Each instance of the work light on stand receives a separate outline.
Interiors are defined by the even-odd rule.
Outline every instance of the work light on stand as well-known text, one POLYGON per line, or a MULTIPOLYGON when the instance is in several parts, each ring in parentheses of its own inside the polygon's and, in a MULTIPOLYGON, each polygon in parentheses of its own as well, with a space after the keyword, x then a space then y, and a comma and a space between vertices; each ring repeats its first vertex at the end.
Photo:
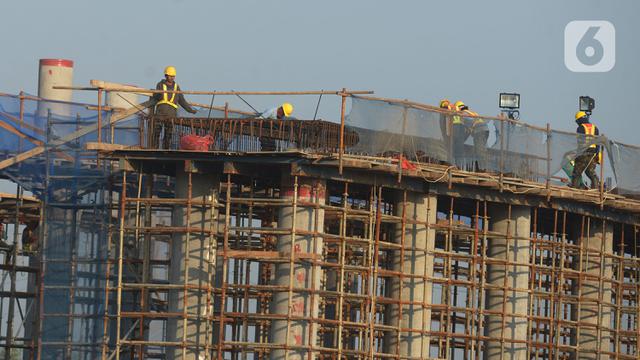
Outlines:
POLYGON ((579 107, 580 111, 583 111, 589 115, 591 115, 592 110, 595 108, 595 100, 592 98, 588 96, 580 96, 579 99, 579 107))
POLYGON ((502 110, 501 111, 506 114, 508 118, 514 120, 518 120, 519 118, 520 94, 514 93, 499 93, 499 106, 502 110))

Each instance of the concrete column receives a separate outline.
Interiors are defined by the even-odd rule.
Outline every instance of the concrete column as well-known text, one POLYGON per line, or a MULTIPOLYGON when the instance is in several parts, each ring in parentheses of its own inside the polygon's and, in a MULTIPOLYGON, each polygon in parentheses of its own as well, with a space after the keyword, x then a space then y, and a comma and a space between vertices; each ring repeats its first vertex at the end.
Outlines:
POLYGON ((524 360, 527 355, 527 345, 523 343, 514 343, 509 340, 526 341, 527 337, 528 293, 529 269, 527 265, 530 261, 531 209, 525 206, 512 206, 510 215, 508 205, 496 204, 490 207, 490 230, 504 235, 490 237, 488 241, 487 256, 493 259, 517 263, 515 265, 491 264, 487 265, 487 286, 498 287, 486 289, 486 310, 504 313, 504 315, 492 314, 485 315, 485 336, 492 338, 485 342, 484 359, 489 360, 524 360), (499 340, 502 336, 505 340, 503 344, 499 340), (505 287, 510 289, 505 292, 505 287))
MULTIPOLYGON (((311 232, 316 231, 322 233, 324 226, 324 210, 298 205, 296 209, 291 206, 281 207, 278 214, 278 229, 296 229, 294 253, 302 255, 322 255, 323 239, 312 235, 299 233, 301 231, 311 232)), ((287 320, 276 320, 271 323, 270 338, 272 344, 281 345, 286 344, 290 346, 316 346, 317 332, 318 328, 317 324, 312 324, 307 320, 292 320, 287 333, 287 320)), ((317 317, 320 299, 318 295, 294 291, 290 303, 288 291, 279 291, 274 294, 270 310, 272 314, 287 315, 290 307, 292 316, 317 317)), ((293 269, 293 279, 291 283, 295 289, 307 289, 320 290, 321 268, 297 259, 293 269)), ((305 178, 298 178, 298 200, 304 202, 316 202, 322 205, 325 204, 325 193, 326 185, 324 181, 305 178)), ((291 266, 288 262, 275 265, 275 285, 289 287, 291 266)), ((282 180, 281 193, 281 199, 291 200, 294 196, 294 179, 285 175, 282 180)), ((288 256, 292 250, 292 235, 280 235, 277 240, 277 251, 288 256)), ((307 350, 288 350, 288 360, 310 359, 307 350)), ((270 353, 270 359, 286 359, 286 350, 278 349, 270 353)), ((315 354, 311 354, 311 358, 315 359, 315 354)))
POLYGON ((579 240, 581 256, 575 261, 575 270, 581 271, 581 275, 587 275, 595 277, 576 281, 573 291, 574 295, 581 297, 580 304, 572 307, 572 320, 586 325, 580 326, 578 331, 572 331, 571 344, 577 347, 577 352, 570 357, 579 360, 595 359, 602 360, 611 358, 607 355, 598 356, 598 352, 610 351, 610 333, 604 330, 598 331, 598 327, 611 327, 611 308, 603 305, 600 309, 597 302, 610 303, 612 295, 611 283, 603 281, 601 286, 598 278, 602 277, 605 280, 611 280, 613 276, 613 264, 611 258, 603 258, 602 254, 613 255, 613 227, 610 223, 606 223, 604 234, 602 220, 593 219, 583 227, 584 235, 579 240))
MULTIPOLYGON (((113 130, 109 130, 114 132, 114 143, 128 145, 140 145, 140 134, 138 130, 122 129, 116 132, 117 128, 137 126, 139 120, 135 117, 131 117, 133 119, 118 123, 113 130)), ((106 105, 112 108, 120 109, 122 110, 130 108, 140 102, 138 94, 131 92, 107 92, 106 97, 106 105)), ((127 89, 137 88, 137 86, 114 83, 108 83, 112 85, 127 89)), ((107 138, 111 141, 111 135, 107 138)))
MULTIPOLYGON (((49 100, 62 101, 60 102, 38 102, 36 125, 41 129, 46 129, 46 121, 49 110, 54 117, 59 116, 67 117, 72 115, 70 105, 63 102, 68 102, 72 101, 73 90, 53 89, 54 86, 73 86, 73 61, 65 59, 40 59, 39 63, 38 84, 38 97, 49 100)), ((56 130, 60 130, 61 125, 56 126, 56 130)), ((67 125, 71 127, 76 125, 67 125)))
MULTIPOLYGON (((390 280, 388 296, 394 300, 402 299, 402 302, 410 302, 414 304, 405 304, 400 307, 395 303, 387 307, 387 325, 398 327, 398 317, 401 316, 400 327, 412 330, 400 332, 399 337, 396 332, 390 331, 385 334, 385 352, 398 355, 402 357, 429 358, 430 337, 419 332, 423 330, 430 331, 431 324, 431 310, 425 306, 432 303, 432 283, 421 278, 413 277, 405 277, 400 288, 400 278, 395 277, 390 280)), ((401 244, 403 235, 405 248, 403 257, 400 250, 395 250, 393 254, 393 270, 409 275, 431 277, 433 273, 433 253, 424 253, 434 251, 435 235, 435 230, 427 227, 426 223, 433 225, 436 221, 437 197, 422 193, 407 192, 406 203, 401 193, 395 207, 395 216, 402 216, 404 211, 406 222, 403 227, 402 222, 396 225, 394 242, 401 244), (409 221, 422 222, 419 224, 409 223, 409 221)))
MULTIPOLYGON (((207 298, 207 290, 189 289, 187 293, 187 298, 185 303, 183 289, 176 289, 169 292, 168 305, 170 313, 182 313, 186 304, 186 311, 190 316, 198 318, 187 320, 186 326, 182 318, 170 318, 167 325, 167 335, 168 341, 186 342, 195 346, 187 347, 185 351, 179 347, 167 350, 167 359, 194 360, 210 359, 209 355, 205 350, 205 346, 212 343, 211 327, 206 317, 212 313, 211 302, 207 298)), ((189 234, 187 250, 187 233, 183 232, 175 233, 172 238, 170 271, 169 278, 171 284, 196 286, 205 287, 211 284, 212 273, 215 268, 215 242, 210 237, 215 235, 194 231, 189 234), (185 273, 185 264, 187 268, 185 273)), ((189 214, 185 205, 175 206, 172 218, 172 226, 196 228, 206 230, 213 230, 212 218, 215 214, 210 207, 193 204, 189 214)), ((217 201, 218 179, 212 175, 192 173, 192 200, 199 202, 205 200, 210 204, 217 201)), ((188 175, 181 166, 177 168, 175 198, 188 198, 188 175)))

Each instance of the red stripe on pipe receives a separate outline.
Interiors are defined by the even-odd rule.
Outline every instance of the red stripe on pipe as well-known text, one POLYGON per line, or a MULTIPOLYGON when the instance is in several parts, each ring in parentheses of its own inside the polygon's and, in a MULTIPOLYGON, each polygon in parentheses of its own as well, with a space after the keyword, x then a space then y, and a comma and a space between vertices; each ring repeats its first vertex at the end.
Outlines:
POLYGON ((40 62, 40 66, 53 66, 68 67, 72 68, 73 66, 73 62, 72 60, 62 59, 40 59, 39 62, 40 62))

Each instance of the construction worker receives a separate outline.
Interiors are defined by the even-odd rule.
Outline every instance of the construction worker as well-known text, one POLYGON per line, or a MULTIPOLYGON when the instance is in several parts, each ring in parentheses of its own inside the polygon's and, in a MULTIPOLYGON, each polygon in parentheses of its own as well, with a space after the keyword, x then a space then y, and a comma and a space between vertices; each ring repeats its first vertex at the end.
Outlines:
POLYGON ((457 101, 453 106, 453 110, 459 113, 452 115, 452 138, 453 162, 460 167, 465 163, 466 157, 464 144, 469 135, 469 129, 463 116, 462 112, 467 109, 466 105, 461 101, 457 101))
MULTIPOLYGON (((293 112, 294 108, 292 104, 288 103, 284 103, 281 105, 265 111, 259 115, 259 118, 266 119, 282 120, 290 117, 293 112)), ((276 151, 276 141, 275 139, 262 136, 261 138, 260 136, 261 148, 262 151, 276 151)))
MULTIPOLYGON (((178 105, 182 106, 188 112, 194 114, 197 112, 185 99, 183 94, 165 92, 163 93, 155 93, 152 98, 155 100, 155 109, 153 131, 152 136, 153 146, 160 148, 159 144, 160 133, 164 125, 163 149, 169 149, 171 145, 171 141, 173 133, 173 126, 172 122, 177 116, 178 105)), ((180 91, 180 86, 175 82, 176 72, 175 66, 167 66, 164 71, 165 75, 165 79, 161 80, 156 86, 156 90, 171 91, 180 91)))
POLYGON ((484 119, 480 118, 476 112, 472 111, 465 105, 460 108, 464 114, 471 116, 468 120, 469 127, 469 131, 473 140, 475 160, 475 171, 485 171, 487 168, 488 153, 487 152, 487 144, 489 136, 489 129, 484 119))
POLYGON ((576 132, 581 135, 578 136, 578 147, 577 154, 571 178, 571 187, 578 188, 584 171, 591 182, 591 189, 599 189, 600 183, 595 171, 596 165, 600 163, 600 155, 601 150, 599 146, 594 143, 593 137, 599 135, 599 131, 596 125, 590 123, 588 114, 582 110, 575 113, 575 120, 578 125, 576 132))
POLYGON ((38 227, 39 223, 36 221, 30 221, 26 223, 26 227, 23 230, 21 240, 23 252, 29 253, 30 252, 35 252, 38 248, 38 227))
POLYGON ((450 164, 453 163, 453 159, 452 155, 450 151, 451 137, 451 129, 452 125, 450 124, 451 116, 449 112, 454 110, 454 105, 447 99, 442 99, 439 106, 443 110, 447 110, 447 112, 440 113, 440 125, 442 137, 443 145, 446 152, 449 155, 447 160, 450 164))
POLYGON ((292 104, 288 103, 283 103, 281 106, 272 108, 261 113, 259 117, 263 119, 284 119, 291 116, 294 109, 292 104))

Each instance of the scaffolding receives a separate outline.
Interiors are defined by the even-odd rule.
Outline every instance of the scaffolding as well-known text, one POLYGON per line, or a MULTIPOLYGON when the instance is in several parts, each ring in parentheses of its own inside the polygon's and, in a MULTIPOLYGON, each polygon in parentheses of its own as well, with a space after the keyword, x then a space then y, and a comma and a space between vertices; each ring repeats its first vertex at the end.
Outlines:
POLYGON ((110 307, 111 326, 127 323, 119 332, 134 335, 106 345, 105 351, 132 358, 197 358, 311 358, 501 358, 503 353, 516 358, 585 358, 608 355, 622 359, 637 358, 638 332, 637 323, 638 287, 637 226, 550 207, 508 204, 451 195, 419 192, 390 182, 378 185, 294 175, 286 166, 266 177, 264 158, 247 165, 247 157, 224 163, 200 161, 185 168, 184 160, 175 160, 176 198, 140 197, 155 191, 138 187, 145 183, 134 169, 151 168, 161 160, 152 155, 144 160, 129 153, 125 157, 135 164, 127 175, 122 175, 118 186, 129 189, 119 200, 120 237, 115 237, 111 290, 135 301, 110 307), (120 264, 146 262, 136 273, 120 280, 120 264), (161 277, 145 277, 153 263, 162 268, 161 277), (183 294, 177 297, 180 311, 171 311, 171 291, 183 294), (152 252, 127 251, 127 244, 152 252), (170 325, 172 321, 185 324, 179 332, 170 325), (160 259, 150 249, 164 248, 160 259), (185 275, 171 277, 175 266, 185 275), (188 275, 194 268, 207 274, 188 275), (163 333, 162 341, 149 334, 163 333), (146 281, 130 283, 135 277, 146 281), (143 219, 157 219, 144 225, 143 219))
POLYGON ((317 95, 332 93, 341 97, 341 123, 318 120, 269 120, 224 108, 212 109, 213 116, 179 117, 169 121, 174 130, 170 150, 149 147, 154 118, 135 109, 126 113, 72 103, 74 117, 36 111, 44 100, 26 96, 13 97, 15 110, 0 109, 0 116, 12 115, 19 147, 6 149, 3 176, 20 183, 40 199, 26 207, 21 187, 1 216, 21 225, 38 218, 41 247, 24 266, 19 263, 18 230, 15 226, 13 243, 0 251, 4 260, 0 308, 0 344, 7 359, 20 354, 25 359, 481 359, 637 359, 640 345, 640 258, 638 245, 640 202, 604 188, 590 191, 565 188, 554 172, 567 148, 552 142, 563 134, 493 119, 501 131, 487 154, 486 171, 467 171, 478 165, 475 143, 465 144, 463 157, 473 165, 455 166, 452 134, 446 126, 451 114, 416 103, 359 97, 349 114, 344 103, 355 95, 344 90, 335 92, 308 92, 317 95), (207 153, 178 150, 181 135, 211 135, 214 140, 207 153), (543 148, 522 158, 528 146, 540 146, 539 134, 547 134, 543 148), (42 124, 44 130, 27 132, 30 115, 42 124), (14 280, 19 273, 31 274, 27 283, 14 280), (368 113, 382 105, 384 111, 368 113), (371 120, 367 129, 360 120, 371 120))
POLYGON ((3 359, 12 359, 11 355, 17 351, 33 352, 34 348, 31 334, 23 332, 32 326, 33 315, 37 311, 35 306, 38 294, 34 286, 28 286, 36 283, 39 276, 38 266, 34 266, 35 261, 32 253, 21 251, 19 244, 24 242, 20 235, 21 228, 25 224, 38 224, 40 214, 40 204, 38 200, 30 196, 25 196, 22 188, 18 186, 15 194, 0 193, 0 216, 2 220, 2 237, 0 241, 0 256, 2 260, 0 267, 0 339, 3 345, 3 359))

